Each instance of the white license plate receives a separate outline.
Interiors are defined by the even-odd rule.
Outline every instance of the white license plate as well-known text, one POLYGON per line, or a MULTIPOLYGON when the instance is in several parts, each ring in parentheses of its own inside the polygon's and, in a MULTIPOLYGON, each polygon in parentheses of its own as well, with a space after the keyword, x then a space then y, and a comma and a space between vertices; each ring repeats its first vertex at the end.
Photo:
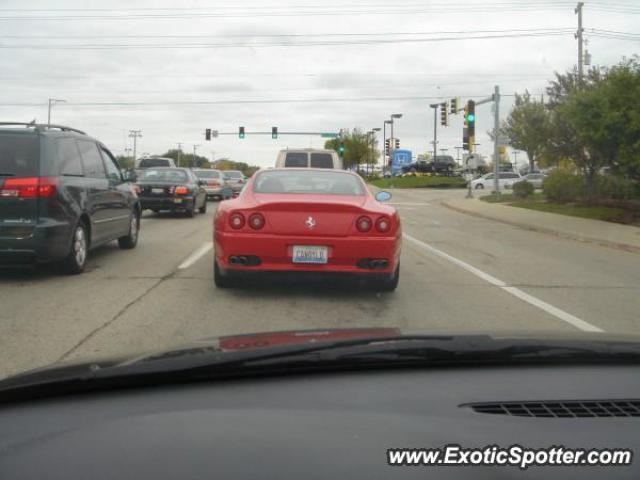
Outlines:
POLYGON ((328 248, 325 246, 293 246, 293 263, 320 264, 326 264, 328 261, 328 248))
POLYGON ((152 193, 157 194, 162 194, 164 193, 164 189, 160 188, 152 188, 151 191, 152 193))
POLYGON ((176 198, 175 200, 174 198, 174 203, 179 204, 177 203, 182 203, 182 200, 184 200, 180 198, 176 198))

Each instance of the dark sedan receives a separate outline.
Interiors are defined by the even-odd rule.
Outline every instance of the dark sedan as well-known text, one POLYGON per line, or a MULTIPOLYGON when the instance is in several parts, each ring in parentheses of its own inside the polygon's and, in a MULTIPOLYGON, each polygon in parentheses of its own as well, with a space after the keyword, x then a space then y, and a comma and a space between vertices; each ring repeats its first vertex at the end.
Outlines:
POLYGON ((179 168, 153 168, 142 171, 137 179, 136 185, 142 209, 149 209, 155 212, 163 210, 186 212, 188 216, 193 217, 197 209, 201 213, 206 213, 207 207, 207 194, 201 181, 189 169, 179 168))

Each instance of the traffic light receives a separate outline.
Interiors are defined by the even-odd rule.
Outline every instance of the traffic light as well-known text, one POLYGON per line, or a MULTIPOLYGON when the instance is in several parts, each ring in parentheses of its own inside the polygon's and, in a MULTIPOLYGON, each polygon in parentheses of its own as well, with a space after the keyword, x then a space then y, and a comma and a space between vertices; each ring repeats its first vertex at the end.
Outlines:
POLYGON ((278 128, 276 127, 272 127, 272 139, 277 139, 278 137, 278 128))
POLYGON ((459 98, 455 97, 457 98, 452 98, 450 102, 450 114, 457 114, 459 102, 459 98))
POLYGON ((385 142, 385 155, 389 155, 390 149, 390 139, 386 139, 385 142))
POLYGON ((467 119, 468 133, 469 137, 475 137, 475 123, 476 119, 475 112, 475 101, 469 99, 467 106, 466 121, 467 119))
POLYGON ((462 146, 463 150, 470 151, 470 146, 469 142, 468 129, 469 128, 465 127, 463 129, 463 142, 462 146))
POLYGON ((211 140, 211 129, 209 128, 208 127, 205 131, 205 138, 208 142, 209 141, 211 140))
POLYGON ((339 153, 341 156, 343 155, 345 151, 345 147, 343 142, 341 142, 339 146, 339 153))
POLYGON ((400 143, 399 139, 395 139, 395 144, 394 148, 397 149, 401 148, 400 147, 400 143))
POLYGON ((447 102, 444 102, 440 104, 441 110, 441 125, 444 126, 448 126, 448 117, 449 113, 448 106, 447 102))
POLYGON ((244 139, 245 137, 245 128, 246 127, 242 126, 240 127, 239 128, 239 133, 238 135, 240 139, 244 139))

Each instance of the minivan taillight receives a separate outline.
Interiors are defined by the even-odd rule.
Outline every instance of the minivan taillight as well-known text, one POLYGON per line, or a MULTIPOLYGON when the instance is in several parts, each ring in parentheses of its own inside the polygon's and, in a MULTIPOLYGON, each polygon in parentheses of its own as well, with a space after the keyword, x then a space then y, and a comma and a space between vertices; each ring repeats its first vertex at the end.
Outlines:
POLYGON ((0 193, 0 197, 36 198, 45 198, 52 197, 56 192, 59 181, 57 177, 26 177, 24 178, 11 178, 5 179, 0 193))

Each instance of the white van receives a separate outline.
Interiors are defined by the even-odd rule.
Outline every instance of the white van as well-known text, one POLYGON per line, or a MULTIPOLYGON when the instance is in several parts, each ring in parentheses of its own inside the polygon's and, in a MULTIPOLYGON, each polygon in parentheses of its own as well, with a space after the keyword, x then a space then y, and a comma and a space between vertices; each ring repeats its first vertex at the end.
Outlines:
POLYGON ((174 160, 170 158, 158 157, 144 157, 139 159, 138 159, 135 169, 142 169, 162 167, 175 168, 176 166, 174 160))
POLYGON ((343 169, 342 161, 336 151, 323 149, 293 149, 281 150, 278 155, 276 163, 276 168, 316 168, 343 169))

